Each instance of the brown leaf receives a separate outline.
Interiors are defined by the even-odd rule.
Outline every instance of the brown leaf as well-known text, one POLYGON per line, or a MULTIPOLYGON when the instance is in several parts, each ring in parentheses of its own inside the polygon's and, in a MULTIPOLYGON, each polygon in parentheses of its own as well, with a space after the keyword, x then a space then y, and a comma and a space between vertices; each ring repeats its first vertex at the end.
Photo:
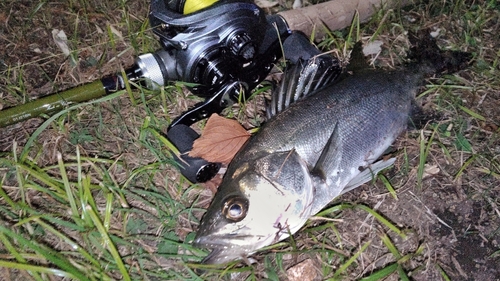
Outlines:
POLYGON ((208 120, 201 137, 196 140, 193 145, 193 149, 189 152, 189 156, 194 157, 200 157, 210 162, 214 162, 229 163, 250 136, 250 135, 237 121, 221 117, 214 113, 208 120))

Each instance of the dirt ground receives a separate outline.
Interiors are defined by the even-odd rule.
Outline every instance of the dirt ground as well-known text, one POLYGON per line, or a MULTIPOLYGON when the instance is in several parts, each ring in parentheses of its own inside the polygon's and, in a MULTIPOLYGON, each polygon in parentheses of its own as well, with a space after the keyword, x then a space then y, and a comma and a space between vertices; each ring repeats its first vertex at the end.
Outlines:
MULTIPOLYGON (((360 254, 355 263, 342 277, 346 280, 356 280, 397 261, 412 280, 500 280, 500 88, 500 3, 485 1, 457 1, 456 5, 430 0, 397 13, 381 12, 363 27, 362 38, 366 43, 374 33, 382 43, 382 51, 369 58, 379 67, 393 67, 401 63, 408 45, 402 30, 428 28, 438 33, 438 44, 450 49, 459 49, 473 53, 474 59, 470 67, 456 75, 430 79, 422 89, 427 94, 419 99, 426 107, 439 111, 441 117, 420 130, 410 130, 394 143, 394 153, 398 158, 395 166, 384 175, 396 192, 390 193, 382 180, 367 184, 335 200, 331 205, 346 204, 366 206, 376 211, 406 233, 404 240, 371 215, 359 208, 346 209, 333 216, 336 226, 322 230, 301 231, 294 237, 299 254, 282 255, 283 269, 277 273, 280 280, 294 280, 290 269, 304 260, 311 262, 306 269, 314 271, 314 280, 327 279, 342 263, 337 257, 327 262, 321 253, 301 251, 314 247, 314 238, 331 240, 329 245, 349 257, 369 241, 371 245, 360 254), (398 250, 400 259, 391 254, 380 238, 387 234, 398 250), (463 12, 452 10, 459 6, 471 8, 463 12), (423 152, 427 155, 424 166, 420 163, 423 152), (382 18, 386 24, 378 30, 382 18)), ((107 1, 84 4, 80 1, 57 2, 9 1, 0 4, 0 70, 4 74, 0 80, 0 108, 6 108, 33 98, 86 83, 130 65, 138 54, 159 48, 151 31, 145 30, 136 39, 126 35, 132 29, 138 31, 147 17, 148 1, 130 0, 125 5, 107 1), (70 59, 60 55, 61 51, 53 42, 53 29, 65 29, 72 47, 78 49, 75 66, 70 59)), ((154 100, 147 106, 134 106, 126 94, 116 99, 73 114, 68 119, 55 122, 41 133, 36 142, 41 152, 34 157, 41 168, 55 164, 57 151, 73 156, 78 145, 84 155, 121 159, 130 170, 159 160, 138 141, 138 130, 144 123, 147 110, 157 105, 154 115, 165 122, 159 128, 165 130, 170 120, 196 101, 187 98, 163 109, 161 101, 154 100)), ((29 137, 44 120, 38 118, 5 128, 0 128, 0 149, 3 158, 10 158, 12 150, 21 150, 29 137)), ((255 270, 262 279, 270 275, 266 270, 267 258, 291 249, 289 245, 256 255, 255 270)), ((172 168, 159 173, 165 177, 156 182, 180 181, 178 172, 172 168)), ((196 229, 196 224, 179 221, 184 237, 196 229)), ((205 190, 197 206, 206 207, 211 195, 205 190)), ((116 169, 114 176, 117 182, 124 182, 126 172, 116 169)), ((319 219, 310 222, 307 228, 312 230, 326 221, 319 219)), ((165 187, 165 192, 177 192, 177 185, 165 187)), ((400 275, 393 274, 382 280, 398 280, 400 275)), ((162 267, 172 267, 169 260, 161 260, 162 267)), ((334 48, 336 43, 323 43, 323 48, 334 48)), ((248 275, 236 275, 230 277, 245 279, 248 275)), ((131 206, 143 207, 132 199, 131 206)), ((332 36, 345 36, 345 31, 332 36)), ((187 207, 193 202, 182 201, 187 207)), ((183 189, 190 186, 184 182, 183 189)))

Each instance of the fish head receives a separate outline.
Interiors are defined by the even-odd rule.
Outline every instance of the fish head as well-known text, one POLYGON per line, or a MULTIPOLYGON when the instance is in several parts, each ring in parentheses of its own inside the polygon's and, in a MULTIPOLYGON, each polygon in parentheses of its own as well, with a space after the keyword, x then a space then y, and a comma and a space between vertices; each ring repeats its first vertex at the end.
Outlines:
POLYGON ((229 169, 212 202, 203 218, 194 241, 195 246, 212 250, 210 254, 202 261, 207 264, 221 264, 246 257, 261 248, 272 244, 284 239, 299 230, 309 217, 313 193, 312 180, 306 165, 295 151, 284 152, 271 154, 251 162, 246 162, 234 169, 229 169))

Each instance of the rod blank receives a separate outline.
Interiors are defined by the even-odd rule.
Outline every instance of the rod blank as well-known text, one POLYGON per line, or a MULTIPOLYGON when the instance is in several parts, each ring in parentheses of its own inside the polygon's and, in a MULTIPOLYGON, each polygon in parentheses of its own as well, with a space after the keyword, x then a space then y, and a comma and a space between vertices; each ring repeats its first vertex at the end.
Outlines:
POLYGON ((9 108, 0 111, 0 127, 4 127, 32 118, 40 116, 42 114, 48 114, 60 111, 72 104, 82 102, 101 97, 107 94, 107 92, 101 80, 98 80, 91 83, 87 84, 61 92, 37 99, 24 104, 9 108))

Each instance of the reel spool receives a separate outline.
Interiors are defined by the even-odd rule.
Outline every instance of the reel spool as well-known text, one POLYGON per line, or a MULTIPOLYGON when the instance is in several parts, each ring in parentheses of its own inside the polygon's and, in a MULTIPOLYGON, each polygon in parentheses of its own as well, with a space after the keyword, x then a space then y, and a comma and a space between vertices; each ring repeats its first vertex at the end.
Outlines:
POLYGON ((179 13, 186 15, 206 8, 209 7, 215 3, 219 1, 216 0, 165 0, 165 2, 168 8, 173 11, 179 13))

